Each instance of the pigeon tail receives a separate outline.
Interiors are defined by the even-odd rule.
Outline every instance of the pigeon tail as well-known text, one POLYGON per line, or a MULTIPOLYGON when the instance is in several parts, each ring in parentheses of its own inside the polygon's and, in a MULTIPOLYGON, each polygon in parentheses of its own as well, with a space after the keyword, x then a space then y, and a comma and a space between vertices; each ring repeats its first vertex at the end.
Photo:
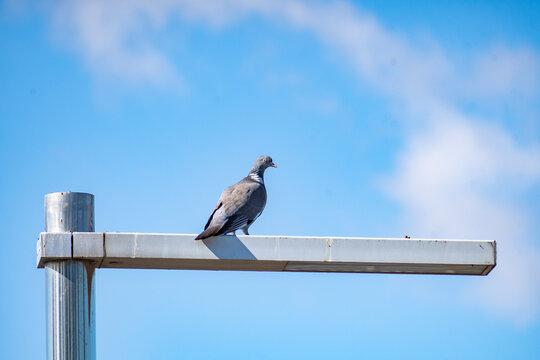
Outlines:
POLYGON ((218 232, 219 230, 219 228, 215 227, 209 227, 196 237, 195 240, 202 240, 213 236, 220 235, 218 232))

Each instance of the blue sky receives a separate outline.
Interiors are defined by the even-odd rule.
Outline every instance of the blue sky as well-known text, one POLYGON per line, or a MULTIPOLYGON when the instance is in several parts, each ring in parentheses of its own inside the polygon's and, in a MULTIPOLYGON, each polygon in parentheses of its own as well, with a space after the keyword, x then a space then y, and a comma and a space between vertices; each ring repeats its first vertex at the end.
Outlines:
POLYGON ((200 233, 222 189, 244 177, 257 155, 270 154, 279 168, 267 171, 268 207, 251 229, 252 234, 467 238, 498 240, 498 265, 488 277, 416 276, 345 274, 305 274, 181 271, 98 270, 96 274, 97 355, 99 359, 279 358, 532 359, 540 358, 540 241, 540 35, 538 2, 474 1, 407 2, 209 1, 2 2, 0 9, 0 225, 4 233, 0 307, 0 347, 6 359, 41 359, 45 353, 44 271, 35 268, 35 243, 43 225, 43 195, 66 190, 89 192, 96 196, 96 231, 200 233))

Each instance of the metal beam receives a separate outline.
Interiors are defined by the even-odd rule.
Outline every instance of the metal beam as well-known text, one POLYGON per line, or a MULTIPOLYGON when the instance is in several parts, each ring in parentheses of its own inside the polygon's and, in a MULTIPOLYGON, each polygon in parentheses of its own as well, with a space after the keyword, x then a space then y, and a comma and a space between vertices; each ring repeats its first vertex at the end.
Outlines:
POLYGON ((195 242, 195 234, 157 234, 135 233, 89 233, 79 232, 59 234, 41 232, 38 244, 38 267, 51 260, 80 260, 91 261, 100 268, 181 269, 216 270, 337 272, 435 274, 487 275, 496 264, 496 243, 492 240, 401 239, 377 238, 262 236, 221 236, 195 242))

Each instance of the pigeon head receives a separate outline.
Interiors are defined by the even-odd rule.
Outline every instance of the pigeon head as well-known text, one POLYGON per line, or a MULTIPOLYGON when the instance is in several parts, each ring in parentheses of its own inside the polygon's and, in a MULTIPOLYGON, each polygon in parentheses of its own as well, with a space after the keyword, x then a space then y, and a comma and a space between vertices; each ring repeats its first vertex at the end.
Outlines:
POLYGON ((262 175, 264 172, 268 167, 272 167, 277 168, 277 167, 273 162, 271 157, 266 155, 262 155, 264 156, 259 156, 254 163, 251 169, 250 173, 259 174, 257 175, 262 175))

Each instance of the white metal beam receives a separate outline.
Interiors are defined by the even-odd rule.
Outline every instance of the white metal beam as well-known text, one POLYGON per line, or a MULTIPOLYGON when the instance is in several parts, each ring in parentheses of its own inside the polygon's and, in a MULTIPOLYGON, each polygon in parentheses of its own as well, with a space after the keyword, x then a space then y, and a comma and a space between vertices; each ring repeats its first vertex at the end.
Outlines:
POLYGON ((282 271, 342 272, 487 275, 496 264, 496 243, 492 240, 393 239, 383 238, 305 237, 281 236, 221 236, 195 242, 195 234, 102 233, 75 233, 41 233, 37 245, 38 267, 42 267, 45 262, 55 260, 77 259, 92 261, 100 268, 192 269, 213 270, 282 271))

